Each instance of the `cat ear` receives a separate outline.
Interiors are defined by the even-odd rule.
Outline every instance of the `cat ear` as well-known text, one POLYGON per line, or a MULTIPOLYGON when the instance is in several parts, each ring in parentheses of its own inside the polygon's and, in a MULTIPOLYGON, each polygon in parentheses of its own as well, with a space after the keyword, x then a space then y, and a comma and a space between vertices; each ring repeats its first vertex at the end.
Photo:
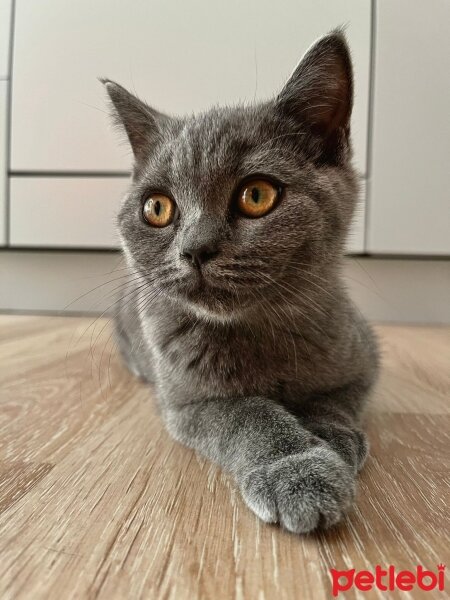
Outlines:
POLYGON ((120 126, 124 128, 131 146, 137 163, 141 162, 147 157, 152 146, 159 137, 163 123, 169 118, 152 108, 115 82, 105 79, 99 79, 105 86, 108 94, 113 106, 113 117, 115 122, 120 126))
POLYGON ((286 115, 309 125, 312 130, 326 140, 328 145, 341 142, 343 135, 346 140, 349 134, 351 112, 353 101, 353 80, 351 59, 345 36, 341 30, 335 30, 318 41, 309 49, 296 68, 276 100, 277 107, 286 115))

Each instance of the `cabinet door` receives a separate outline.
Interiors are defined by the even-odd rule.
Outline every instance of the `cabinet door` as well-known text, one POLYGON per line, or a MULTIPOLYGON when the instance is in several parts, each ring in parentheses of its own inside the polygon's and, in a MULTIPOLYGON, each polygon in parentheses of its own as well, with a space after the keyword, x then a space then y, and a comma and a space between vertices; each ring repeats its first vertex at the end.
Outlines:
POLYGON ((12 0, 0 0, 0 81, 9 78, 9 53, 10 45, 11 23, 11 18, 12 0))
POLYGON ((434 0, 430 2, 412 2, 408 0, 378 2, 377 8, 372 166, 367 241, 367 249, 373 253, 418 254, 450 254, 450 2, 446 0, 434 0))
POLYGON ((316 38, 345 23, 354 57, 356 80, 356 101, 353 123, 357 167, 365 173, 370 42, 370 0, 258 0, 187 0, 183 2, 176 0, 95 0, 42 0, 35 2, 16 0, 12 121, 12 167, 14 171, 117 172, 129 170, 130 154, 126 146, 119 146, 110 129, 104 91, 96 78, 105 76, 118 81, 155 106, 168 112, 184 114, 220 103, 231 103, 271 97, 278 91, 304 52, 316 38))
MULTIPOLYGON (((119 248, 119 242, 115 227, 115 220, 121 199, 128 184, 128 179, 119 177, 12 177, 10 188, 11 207, 10 218, 10 247, 61 248, 119 248)), ((351 254, 363 252, 364 202, 364 185, 361 186, 361 201, 356 210, 352 228, 347 243, 347 252, 351 254)))
POLYGON ((10 246, 15 247, 86 248, 118 248, 118 239, 116 234, 115 219, 116 213, 128 182, 126 178, 108 177, 99 178, 87 177, 24 177, 16 178, 12 177, 10 189, 11 206, 10 215, 10 246))

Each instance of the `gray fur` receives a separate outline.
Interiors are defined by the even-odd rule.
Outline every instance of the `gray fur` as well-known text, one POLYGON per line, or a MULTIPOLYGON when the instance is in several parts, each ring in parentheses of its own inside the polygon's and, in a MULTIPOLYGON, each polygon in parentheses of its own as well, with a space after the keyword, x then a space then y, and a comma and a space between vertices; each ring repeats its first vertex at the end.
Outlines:
POLYGON ((203 114, 177 119, 155 111, 113 82, 105 81, 117 121, 123 125, 136 157, 132 184, 119 212, 119 230, 131 276, 119 302, 117 333, 121 351, 131 370, 153 385, 162 417, 174 439, 200 452, 233 474, 247 505, 266 522, 279 522, 291 531, 301 533, 337 523, 353 502, 356 474, 368 454, 366 438, 359 427, 362 410, 376 376, 378 359, 375 342, 370 329, 349 300, 339 275, 343 248, 357 197, 357 177, 352 167, 349 128, 352 100, 351 62, 343 33, 333 31, 310 50, 276 99, 253 106, 214 108, 203 114), (284 192, 278 206, 266 216, 255 220, 237 215, 232 200, 241 179, 254 174, 268 175, 283 184, 284 192), (142 204, 151 192, 164 192, 176 201, 179 213, 173 224, 163 228, 151 228, 142 217, 142 204), (185 248, 217 248, 218 254, 198 269, 182 256, 185 248))

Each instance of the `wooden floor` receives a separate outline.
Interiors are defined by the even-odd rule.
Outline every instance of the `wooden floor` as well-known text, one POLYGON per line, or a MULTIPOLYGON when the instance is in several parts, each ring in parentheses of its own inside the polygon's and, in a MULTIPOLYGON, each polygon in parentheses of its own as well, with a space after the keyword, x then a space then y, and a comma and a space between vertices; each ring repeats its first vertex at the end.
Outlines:
MULTIPOLYGON (((73 318, 2 316, 0 326, 0 598, 33 600, 104 599, 318 600, 331 597, 330 569, 373 569, 377 564, 412 570, 419 564, 435 571, 439 562, 450 563, 448 478, 450 466, 450 328, 377 327, 383 349, 384 368, 367 421, 373 451, 361 476, 357 506, 340 528, 301 538, 260 522, 245 507, 228 476, 167 437, 153 406, 151 392, 126 372, 120 362, 111 339, 109 322, 73 318)), ((447 592, 414 592, 397 596, 403 598, 443 598, 447 592)), ((394 598, 396 593, 373 595, 365 593, 358 597, 394 598)))

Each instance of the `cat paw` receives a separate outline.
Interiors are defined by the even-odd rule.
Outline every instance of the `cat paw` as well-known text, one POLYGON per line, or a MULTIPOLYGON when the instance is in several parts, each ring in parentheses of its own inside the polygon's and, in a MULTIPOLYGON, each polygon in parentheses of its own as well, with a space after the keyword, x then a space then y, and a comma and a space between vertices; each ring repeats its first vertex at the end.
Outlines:
POLYGON ((369 452, 369 445, 366 434, 362 430, 341 425, 333 425, 326 424, 322 425, 318 425, 309 428, 311 432, 329 444, 333 450, 349 464, 355 472, 359 471, 364 464, 369 452))
POLYGON ((355 494, 355 478, 349 466, 332 450, 323 446, 318 446, 302 453, 286 456, 270 464, 259 467, 247 474, 241 486, 242 495, 249 508, 265 522, 278 522, 291 532, 298 533, 307 533, 319 527, 329 527, 340 521, 351 505, 355 494))

